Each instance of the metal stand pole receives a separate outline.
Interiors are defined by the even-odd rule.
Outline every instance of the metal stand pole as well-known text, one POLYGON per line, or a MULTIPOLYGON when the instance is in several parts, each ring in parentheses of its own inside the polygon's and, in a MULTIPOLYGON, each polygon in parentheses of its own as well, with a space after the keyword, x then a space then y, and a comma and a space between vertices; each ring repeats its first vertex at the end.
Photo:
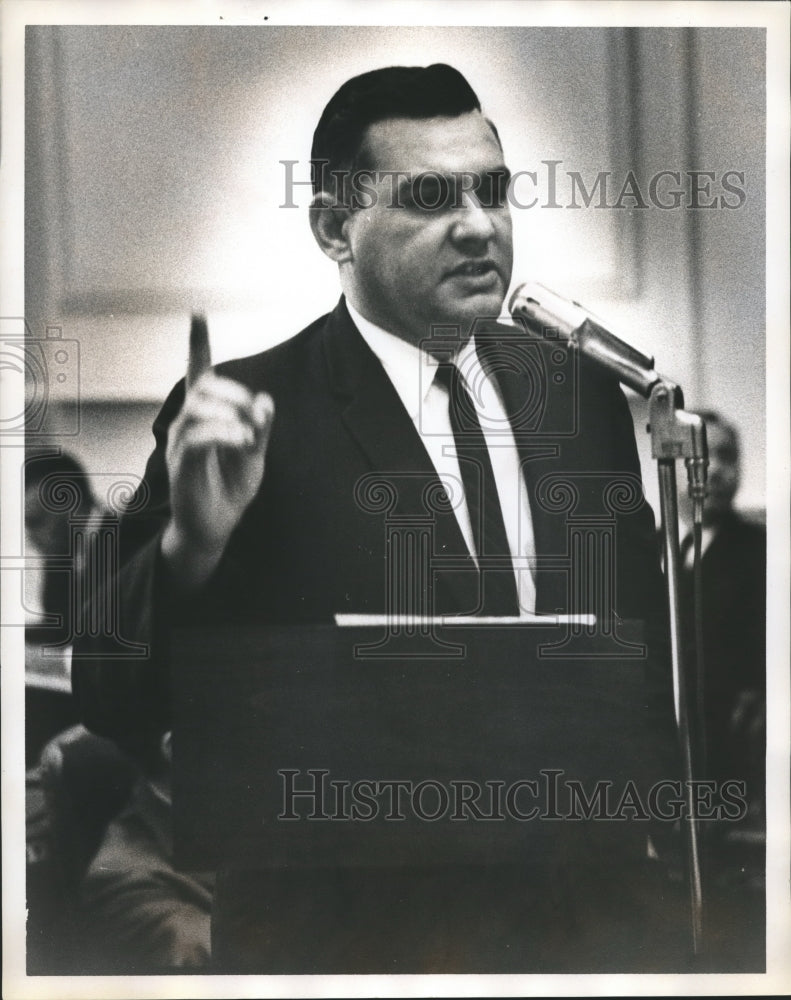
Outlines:
POLYGON ((703 917, 702 878, 698 847, 698 832, 692 787, 693 759, 688 706, 688 684, 682 649, 679 586, 679 547, 675 463, 678 458, 685 459, 697 527, 701 524, 708 461, 704 421, 700 416, 683 411, 683 395, 679 387, 656 371, 653 358, 644 355, 609 332, 577 303, 568 302, 537 283, 521 285, 510 298, 509 308, 513 316, 535 335, 545 338, 549 331, 649 401, 653 456, 658 462, 672 663, 679 701, 678 728, 682 754, 685 785, 687 859, 691 903, 693 951, 696 957, 702 953, 703 917))
POLYGON ((675 461, 661 458, 658 463, 666 586, 668 602, 672 667, 678 690, 678 726, 681 748, 686 810, 686 855, 690 898, 693 953, 698 956, 702 950, 703 926, 703 898, 697 822, 694 812, 692 746, 688 708, 686 665, 684 661, 681 637, 681 612, 679 588, 679 543, 675 461))
POLYGON ((705 426, 700 417, 683 411, 683 398, 679 387, 662 378, 652 389, 650 396, 650 425, 653 457, 657 459, 658 466, 665 573, 669 618, 672 667, 678 694, 678 728, 684 778, 686 818, 685 823, 687 868, 690 898, 693 954, 698 957, 703 951, 703 894, 698 831, 692 782, 694 776, 692 742, 689 713, 689 686, 687 666, 684 660, 681 630, 681 604, 679 588, 680 568, 677 495, 675 461, 679 458, 685 458, 689 474, 690 490, 696 505, 702 505, 705 488, 707 457, 705 426))

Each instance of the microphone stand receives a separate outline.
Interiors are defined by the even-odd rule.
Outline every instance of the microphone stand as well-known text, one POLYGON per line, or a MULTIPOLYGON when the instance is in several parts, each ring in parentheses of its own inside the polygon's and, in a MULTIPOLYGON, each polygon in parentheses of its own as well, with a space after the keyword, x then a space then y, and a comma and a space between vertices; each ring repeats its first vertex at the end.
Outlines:
MULTIPOLYGON (((700 525, 708 461, 703 418, 683 411, 683 400, 680 388, 662 377, 651 390, 649 397, 650 429, 652 440, 652 457, 657 460, 658 471, 666 587, 669 616, 671 659, 678 692, 678 722, 685 790, 686 824, 686 853, 690 895, 693 954, 700 957, 703 946, 703 894, 697 818, 694 812, 692 743, 689 716, 688 677, 681 637, 680 563, 675 459, 684 457, 688 471, 690 493, 693 499, 695 524, 700 525)), ((697 719, 699 727, 704 724, 704 719, 697 719)))
MULTIPOLYGON (((682 391, 678 385, 656 372, 653 360, 617 338, 589 318, 571 334, 570 340, 579 351, 616 375, 626 385, 649 400, 649 429, 652 440, 652 457, 657 461, 660 493, 661 518, 672 666, 678 697, 677 719, 685 790, 686 828, 686 855, 690 898, 693 956, 700 957, 703 950, 703 894, 698 825, 693 790, 694 760, 689 708, 689 672, 685 661, 681 631, 680 562, 676 468, 676 459, 683 458, 687 467, 690 497, 693 501, 693 517, 696 530, 700 530, 708 464, 705 424, 700 416, 685 411, 682 391)), ((697 724, 702 728, 705 720, 698 717, 697 724)))
MULTIPOLYGON (((542 337, 553 331, 580 353, 615 376, 624 384, 649 401, 649 429, 652 439, 652 456, 658 464, 667 603, 669 614, 671 660, 678 697, 677 724, 681 751, 685 792, 686 826, 686 853, 691 911, 692 948, 695 957, 701 956, 703 948, 703 894, 698 829, 693 791, 693 753, 688 694, 690 690, 681 634, 680 561, 675 462, 682 457, 686 462, 696 535, 700 533, 708 463, 705 424, 698 415, 685 412, 681 388, 657 372, 653 360, 609 332, 576 303, 569 303, 537 283, 527 283, 519 287, 511 297, 509 308, 515 320, 523 322, 528 329, 542 337)), ((700 703, 698 726, 704 726, 700 703)))

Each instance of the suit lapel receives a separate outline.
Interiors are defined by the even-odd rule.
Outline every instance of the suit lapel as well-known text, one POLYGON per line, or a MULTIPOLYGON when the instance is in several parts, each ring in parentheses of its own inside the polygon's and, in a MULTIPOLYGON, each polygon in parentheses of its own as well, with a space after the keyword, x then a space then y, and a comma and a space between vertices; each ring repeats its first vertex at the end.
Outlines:
MULTIPOLYGON (((395 487, 397 498, 393 512, 405 519, 426 517, 425 488, 430 484, 440 487, 436 472, 414 425, 384 369, 351 320, 342 298, 325 328, 324 349, 332 392, 343 398, 343 422, 365 456, 371 470, 378 472, 395 487)), ((538 502, 538 484, 549 473, 587 468, 579 428, 569 433, 575 425, 576 385, 572 379, 559 383, 553 379, 552 344, 533 341, 522 360, 492 366, 511 423, 529 495, 536 553, 555 563, 567 555, 567 514, 548 510, 538 502)), ((448 608, 474 608, 478 575, 452 511, 433 515, 435 554, 457 558, 460 572, 441 573, 439 577, 454 597, 448 608)), ((537 577, 537 609, 551 611, 567 604, 566 583, 557 570, 542 573, 540 561, 537 577)), ((514 330, 503 328, 505 337, 514 338, 514 330)), ((438 595, 437 607, 444 611, 444 599, 438 595)), ((482 339, 497 344, 495 333, 482 339)))
MULTIPOLYGON (((434 554, 457 559, 461 572, 440 573, 438 577, 455 594, 452 606, 473 608, 477 571, 468 551, 453 511, 439 512, 426 505, 426 498, 441 489, 439 478, 414 424, 383 367, 351 320, 343 298, 330 317, 325 332, 324 347, 331 388, 335 394, 345 399, 342 413, 345 426, 365 456, 372 472, 380 473, 383 480, 392 485, 396 496, 393 512, 406 525, 430 518, 434 532, 434 554)), ((444 611, 445 600, 438 594, 437 609, 444 611)))

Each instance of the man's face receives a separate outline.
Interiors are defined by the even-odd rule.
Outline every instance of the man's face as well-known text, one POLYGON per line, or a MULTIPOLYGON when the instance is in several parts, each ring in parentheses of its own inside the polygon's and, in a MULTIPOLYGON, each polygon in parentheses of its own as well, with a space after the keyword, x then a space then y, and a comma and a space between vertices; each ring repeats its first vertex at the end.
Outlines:
POLYGON ((501 148, 491 128, 480 112, 470 112, 459 116, 415 120, 390 119, 373 124, 367 131, 362 159, 379 173, 374 179, 375 204, 352 211, 345 225, 352 260, 342 266, 341 275, 348 297, 366 318, 415 345, 430 335, 432 324, 459 325, 465 335, 476 318, 498 316, 512 275, 512 225, 505 191, 508 175, 501 148), (408 176, 390 177, 383 171, 399 171, 408 176))
POLYGON ((68 513, 60 513, 47 509, 41 501, 39 483, 25 488, 25 529, 28 538, 41 553, 47 555, 68 553, 70 533, 68 513))
POLYGON ((711 421, 707 427, 707 439, 709 462, 707 481, 707 495, 704 507, 704 514, 707 520, 713 519, 730 509, 739 486, 740 476, 739 458, 737 442, 730 430, 718 423, 711 421))

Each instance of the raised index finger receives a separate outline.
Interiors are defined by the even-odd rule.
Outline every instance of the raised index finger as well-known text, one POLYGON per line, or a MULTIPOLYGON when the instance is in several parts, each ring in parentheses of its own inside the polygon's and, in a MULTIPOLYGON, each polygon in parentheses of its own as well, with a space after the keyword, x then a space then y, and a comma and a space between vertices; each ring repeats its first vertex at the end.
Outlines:
POLYGON ((206 318, 201 314, 193 313, 191 323, 189 345, 188 363, 186 377, 186 385, 188 390, 207 369, 211 367, 211 355, 206 318))

